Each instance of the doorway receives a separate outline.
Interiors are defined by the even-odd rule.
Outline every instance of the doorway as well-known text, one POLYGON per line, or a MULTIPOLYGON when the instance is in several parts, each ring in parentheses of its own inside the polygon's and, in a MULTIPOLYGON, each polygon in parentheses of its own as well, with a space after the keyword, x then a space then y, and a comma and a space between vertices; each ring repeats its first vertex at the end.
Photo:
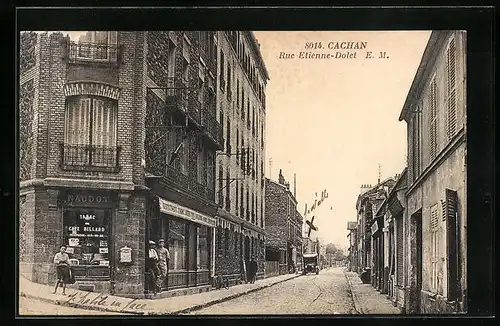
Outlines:
POLYGON ((422 312, 421 301, 422 279, 422 247, 423 243, 422 234, 422 213, 421 209, 411 215, 411 230, 415 237, 410 237, 411 241, 411 263, 414 267, 411 273, 410 279, 415 279, 410 285, 412 289, 410 297, 411 303, 411 312, 417 314, 422 312))

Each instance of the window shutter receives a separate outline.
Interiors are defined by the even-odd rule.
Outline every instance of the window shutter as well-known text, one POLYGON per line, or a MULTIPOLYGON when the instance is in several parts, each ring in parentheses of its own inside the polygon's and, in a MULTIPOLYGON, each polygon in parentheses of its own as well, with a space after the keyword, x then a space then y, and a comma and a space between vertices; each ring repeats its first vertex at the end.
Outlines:
POLYGON ((430 156, 432 161, 436 157, 437 151, 437 123, 436 100, 436 82, 434 77, 431 82, 430 87, 429 97, 430 119, 430 156))
POLYGON ((449 141, 456 133, 457 126, 456 97, 456 51, 455 38, 452 38, 447 49, 446 54, 447 83, 447 121, 448 127, 447 132, 449 141))
POLYGON ((460 282, 460 277, 461 273, 460 269, 459 250, 459 226, 456 213, 457 197, 457 192, 446 188, 446 211, 447 221, 446 225, 447 233, 447 244, 448 264, 447 268, 448 286, 447 297, 449 301, 457 300, 460 296, 461 289, 460 282))

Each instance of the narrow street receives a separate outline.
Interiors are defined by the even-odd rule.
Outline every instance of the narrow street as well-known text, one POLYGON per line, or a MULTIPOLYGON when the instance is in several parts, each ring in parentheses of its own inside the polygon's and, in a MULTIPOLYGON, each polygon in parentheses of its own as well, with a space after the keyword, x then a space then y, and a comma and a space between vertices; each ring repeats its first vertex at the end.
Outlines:
POLYGON ((319 275, 309 274, 284 282, 268 288, 245 295, 235 299, 210 306, 206 308, 189 313, 189 315, 234 314, 334 314, 356 314, 352 298, 346 278, 343 272, 344 267, 337 267, 321 270, 319 275))

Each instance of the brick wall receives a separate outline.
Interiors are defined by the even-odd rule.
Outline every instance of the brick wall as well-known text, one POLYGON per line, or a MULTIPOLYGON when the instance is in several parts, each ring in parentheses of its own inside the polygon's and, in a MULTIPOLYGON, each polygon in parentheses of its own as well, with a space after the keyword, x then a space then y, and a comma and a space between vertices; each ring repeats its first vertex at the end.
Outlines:
POLYGON ((288 236, 287 211, 287 202, 289 199, 285 189, 281 186, 273 182, 266 182, 265 189, 265 199, 266 203, 265 208, 265 221, 267 234, 266 239, 266 244, 277 247, 285 247, 288 236))
POLYGON ((33 161, 33 138, 32 132, 34 113, 33 105, 35 92, 34 83, 33 79, 31 79, 21 85, 19 93, 19 170, 19 177, 20 181, 31 179, 31 172, 33 161))

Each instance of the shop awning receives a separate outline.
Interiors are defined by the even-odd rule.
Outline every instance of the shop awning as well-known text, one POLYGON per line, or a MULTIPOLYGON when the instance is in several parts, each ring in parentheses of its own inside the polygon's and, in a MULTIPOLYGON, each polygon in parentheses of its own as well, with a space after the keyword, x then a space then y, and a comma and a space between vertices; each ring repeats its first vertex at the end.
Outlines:
POLYGON ((216 227, 216 219, 212 217, 198 212, 193 210, 170 201, 168 201, 162 198, 159 198, 159 204, 160 212, 174 216, 196 223, 211 227, 216 227))

